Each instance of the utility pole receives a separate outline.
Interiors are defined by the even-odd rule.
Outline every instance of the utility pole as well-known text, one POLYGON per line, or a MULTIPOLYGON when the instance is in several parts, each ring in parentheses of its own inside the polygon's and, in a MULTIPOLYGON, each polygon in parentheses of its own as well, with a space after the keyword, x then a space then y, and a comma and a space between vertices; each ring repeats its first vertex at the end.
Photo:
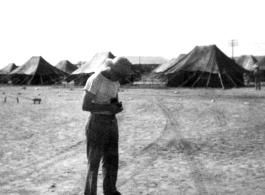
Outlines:
POLYGON ((234 59, 234 46, 238 46, 238 40, 233 39, 229 41, 228 45, 232 47, 232 59, 234 59))

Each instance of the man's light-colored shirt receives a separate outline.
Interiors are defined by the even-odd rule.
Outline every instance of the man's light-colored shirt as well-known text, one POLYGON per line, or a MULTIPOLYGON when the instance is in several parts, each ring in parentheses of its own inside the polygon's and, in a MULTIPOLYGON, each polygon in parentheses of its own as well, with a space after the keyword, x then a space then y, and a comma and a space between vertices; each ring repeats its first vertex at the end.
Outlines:
MULTIPOLYGON (((89 77, 84 88, 84 90, 85 90, 95 95, 95 99, 93 101, 94 103, 103 104, 109 104, 111 98, 115 98, 117 97, 120 85, 121 84, 117 81, 115 81, 115 82, 108 79, 101 74, 101 72, 96 72, 89 77)), ((110 112, 106 111, 102 112, 96 112, 96 114, 107 114, 107 115, 111 114, 110 112)))

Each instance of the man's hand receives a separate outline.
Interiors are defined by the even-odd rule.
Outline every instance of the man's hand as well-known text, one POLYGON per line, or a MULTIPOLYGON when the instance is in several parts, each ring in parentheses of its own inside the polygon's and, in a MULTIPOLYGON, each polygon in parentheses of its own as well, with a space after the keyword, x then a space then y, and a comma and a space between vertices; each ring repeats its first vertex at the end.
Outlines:
POLYGON ((123 107, 119 105, 121 105, 121 104, 117 102, 115 103, 110 104, 110 111, 112 114, 116 114, 123 111, 123 107))
POLYGON ((103 112, 107 111, 113 113, 111 114, 116 114, 122 111, 123 111, 122 104, 122 103, 117 100, 114 102, 110 104, 109 103, 105 104, 101 104, 93 103, 93 99, 95 98, 95 95, 87 91, 85 91, 83 99, 83 103, 82 107, 83 111, 96 112, 103 112))

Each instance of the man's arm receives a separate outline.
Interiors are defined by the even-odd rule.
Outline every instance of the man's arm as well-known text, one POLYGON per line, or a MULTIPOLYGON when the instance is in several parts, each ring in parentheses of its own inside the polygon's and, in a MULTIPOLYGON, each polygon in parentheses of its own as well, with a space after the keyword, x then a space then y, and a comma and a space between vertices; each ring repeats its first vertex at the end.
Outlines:
POLYGON ((114 114, 116 114, 122 111, 123 109, 119 107, 115 104, 98 104, 93 102, 95 95, 94 94, 90 92, 85 90, 83 98, 82 110, 85 111, 93 112, 97 112, 108 111, 114 114))

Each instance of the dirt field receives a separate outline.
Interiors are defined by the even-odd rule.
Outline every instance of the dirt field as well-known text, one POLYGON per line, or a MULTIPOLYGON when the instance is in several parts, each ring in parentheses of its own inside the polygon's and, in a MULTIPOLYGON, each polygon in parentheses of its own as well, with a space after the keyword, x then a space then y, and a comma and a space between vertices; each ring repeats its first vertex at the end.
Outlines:
MULTIPOLYGON (((215 89, 121 89, 120 98, 124 106, 124 111, 118 115, 120 134, 120 158, 118 182, 117 186, 119 191, 125 195, 227 195, 265 195, 265 154, 264 150, 265 142, 265 86, 259 92, 252 88, 245 88, 225 90, 215 89)), ((82 195, 87 167, 85 146, 86 144, 84 128, 88 113, 81 111, 82 97, 83 93, 81 88, 29 87, 25 89, 21 86, 12 87, 0 86, 0 193, 4 195, 82 195), (41 104, 33 104, 32 98, 37 97, 42 99, 41 104)), ((98 187, 98 194, 102 195, 102 180, 99 176, 98 187)))

